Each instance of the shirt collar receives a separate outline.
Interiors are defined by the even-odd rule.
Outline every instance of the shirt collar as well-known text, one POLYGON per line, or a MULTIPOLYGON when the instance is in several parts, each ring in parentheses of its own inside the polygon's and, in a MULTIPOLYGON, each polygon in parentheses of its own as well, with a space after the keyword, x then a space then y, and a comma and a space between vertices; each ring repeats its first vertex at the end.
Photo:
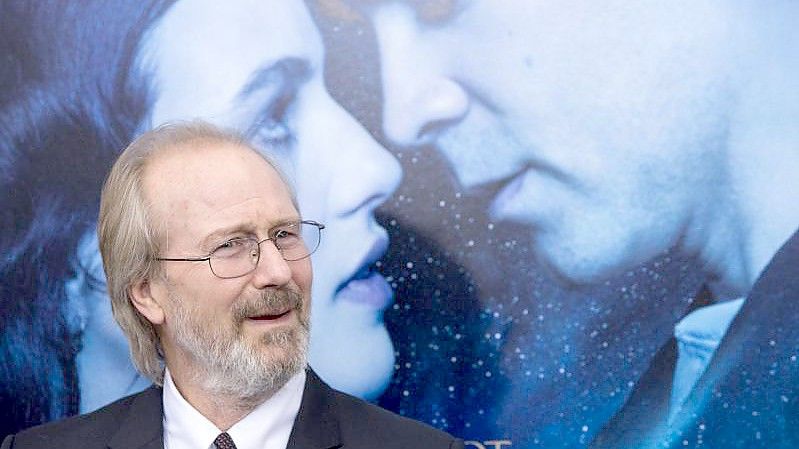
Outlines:
POLYGON ((708 366, 715 352, 733 320, 744 303, 744 298, 737 299, 706 306, 698 309, 687 315, 675 326, 674 335, 677 341, 678 349, 678 357, 674 373, 671 396, 669 421, 671 422, 676 418, 680 408, 708 366))
MULTIPOLYGON (((299 411, 306 378, 305 370, 301 370, 272 396, 235 424, 227 431, 239 449, 285 449, 289 438, 294 421, 299 411)), ((186 401, 175 385, 167 368, 164 378, 163 398, 164 414, 163 420, 164 432, 164 444, 166 449, 187 449, 212 448, 213 441, 222 432, 211 422, 186 401)))
POLYGON ((718 346, 731 323, 743 304, 744 298, 737 299, 714 304, 697 309, 683 318, 675 327, 674 336, 680 342, 686 345, 698 348, 700 352, 707 352, 712 353, 718 346))

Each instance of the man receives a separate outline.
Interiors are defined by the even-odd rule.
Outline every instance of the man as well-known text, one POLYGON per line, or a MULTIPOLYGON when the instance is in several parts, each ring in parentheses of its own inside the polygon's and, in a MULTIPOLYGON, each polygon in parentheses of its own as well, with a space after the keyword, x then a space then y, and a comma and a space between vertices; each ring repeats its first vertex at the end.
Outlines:
POLYGON ((247 448, 398 447, 462 448, 462 442, 431 428, 394 415, 326 386, 310 369, 306 371, 312 273, 309 255, 317 249, 323 224, 301 219, 294 195, 277 168, 241 138, 200 122, 163 126, 141 136, 125 150, 115 164, 104 187, 100 207, 99 240, 115 317, 129 340, 136 367, 158 385, 89 414, 37 427, 6 438, 2 448, 91 447, 247 448))
POLYGON ((436 146, 448 159, 466 191, 493 193, 488 213, 496 220, 527 225, 539 260, 570 286, 593 285, 641 264, 672 248, 702 261, 713 304, 688 316, 675 328, 677 342, 671 341, 660 354, 668 360, 671 347, 678 348, 677 366, 655 362, 621 412, 598 434, 596 446, 618 447, 707 445, 711 447, 799 447, 799 395, 797 282, 799 207, 799 53, 799 5, 784 0, 769 3, 701 1, 653 2, 544 2, 475 0, 470 2, 350 2, 372 18, 381 55, 384 131, 399 146, 436 146))
POLYGON ((374 211, 394 192, 402 173, 397 163, 348 112, 335 102, 324 85, 324 47, 307 7, 301 2, 271 2, 195 0, 89 1, 77 7, 70 2, 50 1, 32 8, 23 0, 0 1, 0 76, 4 100, 0 109, 0 149, 4 175, 0 189, 5 225, 0 253, 5 254, 0 273, 0 437, 40 423, 90 411, 150 386, 131 364, 126 339, 113 320, 95 235, 100 186, 118 153, 137 133, 168 121, 198 117, 245 132, 273 157, 290 160, 298 198, 304 212, 327 224, 327 243, 313 255, 319 266, 328 267, 314 274, 313 340, 308 355, 317 373, 331 386, 359 397, 375 399, 387 388, 394 372, 394 349, 382 315, 392 305, 394 293, 378 269, 388 244, 388 233, 376 220, 374 211))

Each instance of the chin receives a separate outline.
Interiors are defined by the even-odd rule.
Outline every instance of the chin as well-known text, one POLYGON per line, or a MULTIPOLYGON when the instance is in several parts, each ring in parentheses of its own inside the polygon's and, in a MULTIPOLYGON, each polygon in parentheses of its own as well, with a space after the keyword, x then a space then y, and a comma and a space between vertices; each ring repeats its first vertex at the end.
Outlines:
POLYGON ((638 262, 619 253, 614 249, 609 249, 597 251, 597 248, 581 248, 577 246, 569 245, 564 242, 559 245, 545 246, 538 245, 536 249, 537 260, 547 271, 549 275, 564 286, 577 288, 588 287, 601 283, 634 267, 638 262))

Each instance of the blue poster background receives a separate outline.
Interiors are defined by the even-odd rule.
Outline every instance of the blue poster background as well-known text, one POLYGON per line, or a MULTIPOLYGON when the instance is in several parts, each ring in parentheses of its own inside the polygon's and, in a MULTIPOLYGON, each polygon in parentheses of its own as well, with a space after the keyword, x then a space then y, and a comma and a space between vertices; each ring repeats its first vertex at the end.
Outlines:
MULTIPOLYGON (((312 347, 310 363, 333 386, 462 437, 473 447, 795 447, 798 426, 796 302, 799 153, 797 149, 797 9, 786 1, 761 10, 764 25, 754 25, 728 46, 721 42, 753 14, 745 4, 639 8, 616 4, 529 5, 524 2, 405 2, 333 1, 214 6, 202 1, 132 5, 121 2, 4 2, 0 3, 0 175, 2 179, 2 283, 0 287, 0 432, 5 433, 90 410, 148 385, 138 376, 118 388, 90 388, 80 372, 131 373, 125 346, 104 346, 95 360, 80 355, 114 332, 92 236, 100 186, 117 151, 158 119, 203 118, 250 133, 287 166, 297 185, 304 212, 329 213, 330 253, 315 254, 315 314, 336 310, 337 295, 364 279, 385 279, 394 296, 378 306, 376 323, 366 331, 338 316, 317 317, 315 341, 330 340, 343 354, 312 347), (235 96, 232 109, 212 109, 253 55, 267 62, 276 54, 284 61, 267 86, 260 119, 246 119, 248 103, 235 96), (692 346, 673 337, 688 315, 701 318, 700 334, 723 328, 708 355, 681 403, 673 404, 692 346), (352 239, 335 197, 319 197, 323 190, 354 195, 362 222, 385 230, 385 248, 365 257, 361 248, 340 243, 352 239), (502 164, 516 164, 514 125, 535 135, 536 156, 508 174, 471 184, 467 166, 492 175, 502 164), (497 213, 497 198, 508 193, 513 182, 542 188, 508 202, 510 220, 497 213), (537 172, 588 190, 585 202, 544 182, 521 178, 537 172), (434 111, 411 139, 402 140, 407 125, 428 106, 434 111), (737 300, 741 311, 728 316, 691 314, 737 300), (175 40, 168 28, 184 14, 197 28, 175 40), (746 260, 739 284, 721 282, 741 258, 746 260), (519 126, 512 100, 534 105, 519 126), (518 218, 529 204, 547 218, 518 218), (356 267, 332 285, 337 265, 356 267), (448 82, 427 84, 434 66, 448 82), (732 248, 754 249, 760 259, 744 257, 732 248), (213 54, 232 44, 231 61, 213 54), (646 76, 676 70, 647 84, 646 76), (704 71, 728 75, 705 81, 704 71), (263 34, 245 41, 250 26, 263 34), (625 176, 638 169, 640 186, 625 176), (543 29, 535 42, 523 33, 543 29), (478 81, 486 72, 494 78, 485 86, 478 81), (199 66, 207 72, 201 77, 188 72, 199 66), (776 236, 757 246, 758 236, 776 236), (603 270, 611 258, 624 261, 603 270), (174 100, 188 92, 192 102, 174 100)), ((342 318, 358 315, 345 307, 342 318)))

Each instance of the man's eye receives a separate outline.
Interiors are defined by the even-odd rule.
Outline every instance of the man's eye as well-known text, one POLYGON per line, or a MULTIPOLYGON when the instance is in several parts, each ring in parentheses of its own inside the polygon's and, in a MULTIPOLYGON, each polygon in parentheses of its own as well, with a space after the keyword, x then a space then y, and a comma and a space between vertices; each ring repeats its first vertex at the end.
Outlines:
POLYGON ((222 258, 234 257, 248 250, 248 248, 252 246, 249 240, 245 239, 231 239, 218 246, 212 253, 213 257, 222 258))
POLYGON ((273 235, 273 239, 278 246, 282 248, 288 248, 300 242, 301 240, 297 227, 286 227, 274 231, 273 235))
POLYGON ((287 229, 282 229, 275 231, 274 236, 275 239, 281 239, 292 238, 297 236, 297 233, 295 231, 287 229))

